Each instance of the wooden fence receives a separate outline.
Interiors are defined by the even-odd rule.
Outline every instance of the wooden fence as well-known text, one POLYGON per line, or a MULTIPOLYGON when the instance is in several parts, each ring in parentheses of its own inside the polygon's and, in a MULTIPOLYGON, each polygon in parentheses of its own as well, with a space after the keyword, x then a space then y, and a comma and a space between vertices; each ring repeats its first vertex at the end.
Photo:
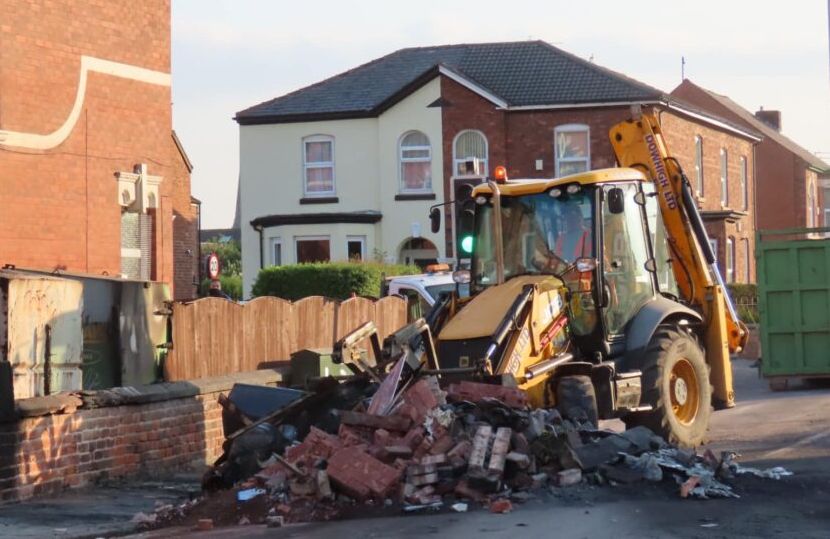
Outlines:
POLYGON ((176 381, 216 376, 265 368, 287 360, 293 352, 308 348, 331 348, 336 340, 370 320, 377 325, 382 338, 406 324, 407 314, 406 302, 402 298, 389 296, 378 300, 363 298, 351 298, 342 302, 319 296, 313 296, 293 302, 274 297, 260 297, 242 305, 219 298, 205 298, 189 303, 174 303, 172 318, 172 345, 164 364, 165 381, 176 381))

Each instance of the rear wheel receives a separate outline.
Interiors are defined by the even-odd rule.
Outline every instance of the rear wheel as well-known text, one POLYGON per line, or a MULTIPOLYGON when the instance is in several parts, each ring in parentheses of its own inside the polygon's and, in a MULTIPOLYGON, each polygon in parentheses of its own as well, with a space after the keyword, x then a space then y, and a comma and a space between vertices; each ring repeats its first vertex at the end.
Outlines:
POLYGON ((687 447, 694 447, 703 443, 712 411, 712 389, 709 379, 709 367, 705 361, 704 352, 695 337, 673 325, 661 325, 655 332, 639 366, 642 372, 642 403, 652 405, 652 411, 628 414, 623 419, 627 427, 642 425, 648 427, 671 443, 687 447))
POLYGON ((557 408, 562 416, 566 419, 582 422, 588 421, 596 427, 598 423, 598 410, 594 386, 589 376, 564 376, 557 383, 557 408))

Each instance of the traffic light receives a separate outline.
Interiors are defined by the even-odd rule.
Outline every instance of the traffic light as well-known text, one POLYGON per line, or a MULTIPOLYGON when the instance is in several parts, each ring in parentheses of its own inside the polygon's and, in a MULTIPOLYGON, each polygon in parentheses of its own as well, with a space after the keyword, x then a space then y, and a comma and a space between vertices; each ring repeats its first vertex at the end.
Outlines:
POLYGON ((474 186, 481 182, 477 178, 475 179, 458 179, 454 180, 455 239, 456 251, 456 256, 459 260, 471 257, 475 247, 474 242, 474 216, 475 208, 472 194, 474 186))

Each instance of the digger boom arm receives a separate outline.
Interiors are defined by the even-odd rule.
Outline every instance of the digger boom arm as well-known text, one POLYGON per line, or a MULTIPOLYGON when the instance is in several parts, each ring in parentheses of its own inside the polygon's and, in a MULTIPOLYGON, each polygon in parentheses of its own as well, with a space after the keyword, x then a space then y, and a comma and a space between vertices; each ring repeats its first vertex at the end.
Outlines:
POLYGON ((700 311, 705 323, 705 344, 716 398, 728 407, 734 401, 729 354, 741 350, 747 341, 747 330, 737 315, 726 290, 686 176, 677 160, 669 153, 656 113, 652 111, 648 113, 639 113, 632 119, 611 127, 610 136, 619 166, 640 169, 654 183, 671 253, 671 263, 682 299, 700 311))

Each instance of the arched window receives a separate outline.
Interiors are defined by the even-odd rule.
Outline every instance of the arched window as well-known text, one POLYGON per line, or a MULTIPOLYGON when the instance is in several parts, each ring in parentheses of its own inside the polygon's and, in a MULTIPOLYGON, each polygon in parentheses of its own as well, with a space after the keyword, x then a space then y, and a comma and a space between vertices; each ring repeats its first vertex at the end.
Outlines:
POLYGON ((488 147, 486 138, 480 131, 470 130, 466 130, 461 132, 456 136, 453 148, 454 165, 453 174, 456 176, 485 176, 489 174, 488 161, 488 147), (475 170, 475 166, 470 163, 478 162, 478 170, 475 170))
POLYGON ((303 182, 305 196, 318 196, 331 195, 335 194, 334 171, 334 137, 325 135, 317 135, 303 138, 304 177, 303 182))
POLYGON ((580 124, 569 124, 555 127, 554 134, 555 172, 556 177, 588 171, 590 167, 590 145, 589 126, 580 124))
POLYGON ((429 139, 425 134, 419 131, 412 131, 407 133, 401 138, 399 148, 400 171, 401 184, 399 189, 403 192, 420 192, 431 191, 432 187, 431 180, 431 147, 429 139))

